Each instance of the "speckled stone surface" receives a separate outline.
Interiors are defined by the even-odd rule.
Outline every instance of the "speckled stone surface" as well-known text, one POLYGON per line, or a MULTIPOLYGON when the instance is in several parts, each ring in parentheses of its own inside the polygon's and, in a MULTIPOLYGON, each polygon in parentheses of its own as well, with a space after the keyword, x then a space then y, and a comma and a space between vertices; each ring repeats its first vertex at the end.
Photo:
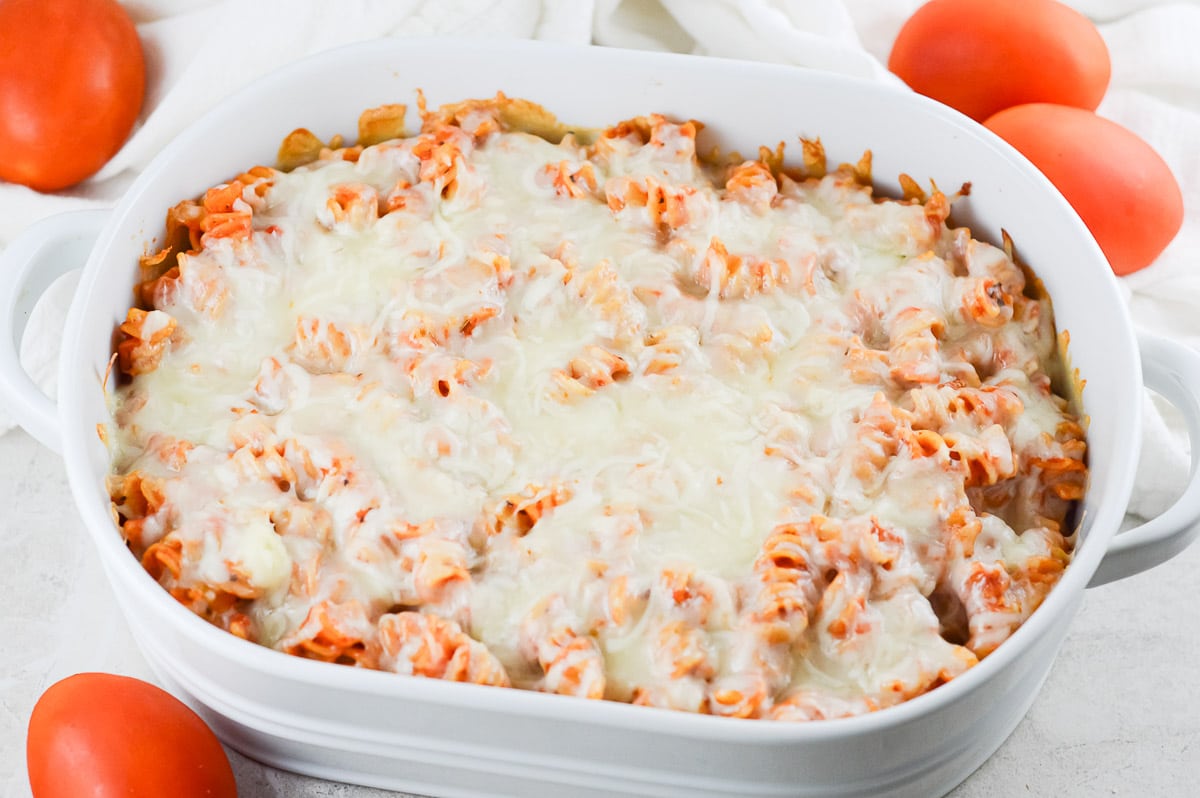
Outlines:
MULTIPOLYGON (((1029 795, 1086 798, 1111 795, 1168 798, 1200 795, 1200 544, 1153 571, 1088 592, 1055 665, 1032 710, 1003 747, 950 796, 954 798, 1010 798, 1029 795)), ((60 459, 17 430, 0 438, 0 630, 0 795, 13 798, 29 797, 24 765, 25 730, 34 702, 47 685, 71 673, 93 669, 151 678, 133 643, 75 512, 60 459)), ((243 798, 384 798, 398 793, 321 781, 275 770, 229 752, 243 798)))

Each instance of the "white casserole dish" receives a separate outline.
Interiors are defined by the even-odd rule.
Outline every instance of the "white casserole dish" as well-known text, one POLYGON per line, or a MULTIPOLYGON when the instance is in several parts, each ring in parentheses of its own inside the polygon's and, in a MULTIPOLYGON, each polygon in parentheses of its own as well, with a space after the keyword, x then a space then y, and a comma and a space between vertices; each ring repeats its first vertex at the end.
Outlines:
POLYGON ((185 132, 144 171, 114 212, 66 214, 33 227, 7 250, 0 264, 0 390, 25 429, 64 456, 73 495, 139 645, 162 682, 200 711, 225 742, 249 756, 278 767, 332 779, 439 795, 931 796, 946 793, 989 757, 1022 718, 1047 674, 1085 589, 1153 566, 1183 549, 1195 536, 1200 515, 1200 482, 1195 467, 1184 496, 1160 518, 1115 538, 1131 492, 1139 442, 1143 380, 1182 410, 1193 440, 1200 440, 1200 355, 1168 340, 1135 336, 1111 272, 1085 227, 1047 181, 1016 152, 963 115, 920 97, 881 86, 794 68, 609 49, 577 49, 522 42, 392 40, 328 52, 285 68, 232 97, 185 132), (597 127, 649 111, 703 120, 709 143, 752 153, 758 145, 820 136, 832 162, 854 161, 871 148, 878 187, 897 192, 900 171, 950 188, 971 181, 971 195, 955 206, 955 221, 998 243, 1003 226, 1052 296, 1059 329, 1071 332, 1071 361, 1088 384, 1081 397, 1089 428, 1091 478, 1075 560, 1040 610, 993 654, 953 682, 897 707, 857 718, 801 724, 736 720, 400 676, 304 660, 255 646, 210 626, 170 598, 129 554, 111 520, 104 480, 109 457, 95 430, 108 419, 101 385, 116 328, 129 306, 139 255, 157 248, 166 208, 259 162, 271 163, 282 136, 301 125, 323 137, 352 132, 360 110, 387 102, 410 102, 421 87, 432 105, 504 92, 540 102, 566 122, 597 127), (79 264, 90 249, 64 336, 57 408, 40 394, 18 365, 15 344, 33 302, 58 274, 79 264))

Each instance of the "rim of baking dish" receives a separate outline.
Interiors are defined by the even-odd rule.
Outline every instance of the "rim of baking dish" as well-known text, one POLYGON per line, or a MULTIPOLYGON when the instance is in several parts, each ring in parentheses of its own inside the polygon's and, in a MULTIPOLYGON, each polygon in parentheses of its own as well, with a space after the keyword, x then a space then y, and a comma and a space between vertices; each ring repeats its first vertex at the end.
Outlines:
MULTIPOLYGON (((976 687, 1011 665, 1051 629, 1087 586, 1122 518, 1132 490, 1136 458, 1126 469, 1111 468, 1106 485, 1089 484, 1088 490, 1102 492, 1085 538, 1078 542, 1072 562, 1040 607, 995 651, 952 681, 888 708, 855 717, 799 722, 748 720, 539 693, 535 691, 450 682, 308 660, 245 641, 204 621, 169 596, 130 554, 113 525, 102 476, 89 469, 84 445, 95 432, 87 424, 84 393, 98 389, 80 370, 69 367, 89 338, 79 308, 73 308, 65 327, 60 402, 64 455, 69 484, 84 522, 105 563, 115 589, 134 593, 126 597, 161 614, 197 643, 245 667, 304 684, 552 719, 572 720, 694 738, 781 743, 840 739, 896 727, 969 697, 976 687)), ((1101 295, 1106 309, 1115 312, 1110 322, 1123 328, 1138 379, 1118 405, 1128 409, 1129 422, 1114 440, 1113 451, 1140 451, 1140 361, 1131 323, 1116 280, 1089 231, 1054 186, 1036 168, 998 136, 949 107, 895 86, 803 67, 680 54, 515 40, 433 37, 382 39, 323 51, 273 71, 227 97, 193 123, 157 155, 123 195, 83 272, 74 302, 84 304, 102 276, 102 257, 125 225, 138 196, 222 122, 231 122, 263 95, 317 71, 335 69, 353 55, 412 49, 445 59, 447 48, 461 47, 492 52, 497 58, 526 57, 531 50, 559 59, 619 60, 644 64, 647 69, 686 64, 687 70, 726 76, 733 68, 748 85, 760 87, 775 81, 810 81, 840 88, 864 101, 901 102, 994 152, 1032 190, 1060 206, 1064 236, 1072 236, 1095 263, 1095 280, 1088 290, 1101 295)))

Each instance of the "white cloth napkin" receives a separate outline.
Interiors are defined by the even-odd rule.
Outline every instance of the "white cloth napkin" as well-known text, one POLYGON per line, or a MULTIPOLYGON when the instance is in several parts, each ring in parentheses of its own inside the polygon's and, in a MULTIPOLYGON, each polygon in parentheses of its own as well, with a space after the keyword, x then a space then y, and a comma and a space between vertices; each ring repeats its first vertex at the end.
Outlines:
MULTIPOLYGON (((89 182, 49 196, 0 182, 0 249, 36 219, 66 210, 113 205, 136 174, 185 126, 244 83, 296 58, 347 43, 386 36, 447 34, 535 38, 577 43, 666 50, 796 64, 902 85, 884 66, 894 35, 921 0, 349 0, 126 0, 145 47, 149 78, 146 102, 137 128, 122 150, 89 182)), ((1122 281, 1137 326, 1200 346, 1200 224, 1200 47, 1200 5, 1152 0, 1069 0, 1069 4, 1098 21, 1113 61, 1112 84, 1098 112, 1137 132, 1165 158, 1183 187, 1186 217, 1183 230, 1153 266, 1122 281)), ((1159 514, 1178 493, 1188 472, 1187 439, 1177 420, 1148 402, 1144 422, 1146 432, 1131 513, 1144 518, 1159 514)), ((57 346, 68 290, 49 293, 31 317, 22 354, 27 369, 49 392, 53 390, 57 346)), ((13 426, 0 406, 0 433, 13 426)))

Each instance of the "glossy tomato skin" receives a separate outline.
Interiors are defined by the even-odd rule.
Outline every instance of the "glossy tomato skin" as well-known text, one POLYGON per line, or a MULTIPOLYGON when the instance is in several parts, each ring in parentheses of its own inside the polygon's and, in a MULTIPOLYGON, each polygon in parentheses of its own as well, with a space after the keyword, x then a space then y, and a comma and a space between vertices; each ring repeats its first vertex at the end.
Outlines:
POLYGON ((236 784, 227 758, 215 735, 191 709, 162 689, 131 677, 100 673, 81 673, 53 684, 36 703, 30 720, 27 747, 28 774, 34 798, 163 798, 237 798, 236 784))
POLYGON ((130 18, 115 0, 0 0, 0 179, 20 183, 42 191, 60 190, 91 176, 113 156, 128 136, 140 111, 145 89, 145 68, 141 44, 130 18))
POLYGON ((887 66, 917 92, 941 101, 980 122, 1006 107, 1035 102, 1054 103, 1095 110, 1108 88, 1111 68, 1107 47, 1095 26, 1084 15, 1054 0, 932 0, 915 12, 898 33, 887 66))
POLYGON ((1009 142, 1045 174, 1071 204, 1093 234, 1117 275, 1125 275, 1149 265, 1172 240, 1182 225, 1184 211, 1181 190, 1168 165, 1146 142, 1123 126, 1082 109, 1047 104, 1027 104, 1002 111, 985 121, 985 126, 1009 142))

